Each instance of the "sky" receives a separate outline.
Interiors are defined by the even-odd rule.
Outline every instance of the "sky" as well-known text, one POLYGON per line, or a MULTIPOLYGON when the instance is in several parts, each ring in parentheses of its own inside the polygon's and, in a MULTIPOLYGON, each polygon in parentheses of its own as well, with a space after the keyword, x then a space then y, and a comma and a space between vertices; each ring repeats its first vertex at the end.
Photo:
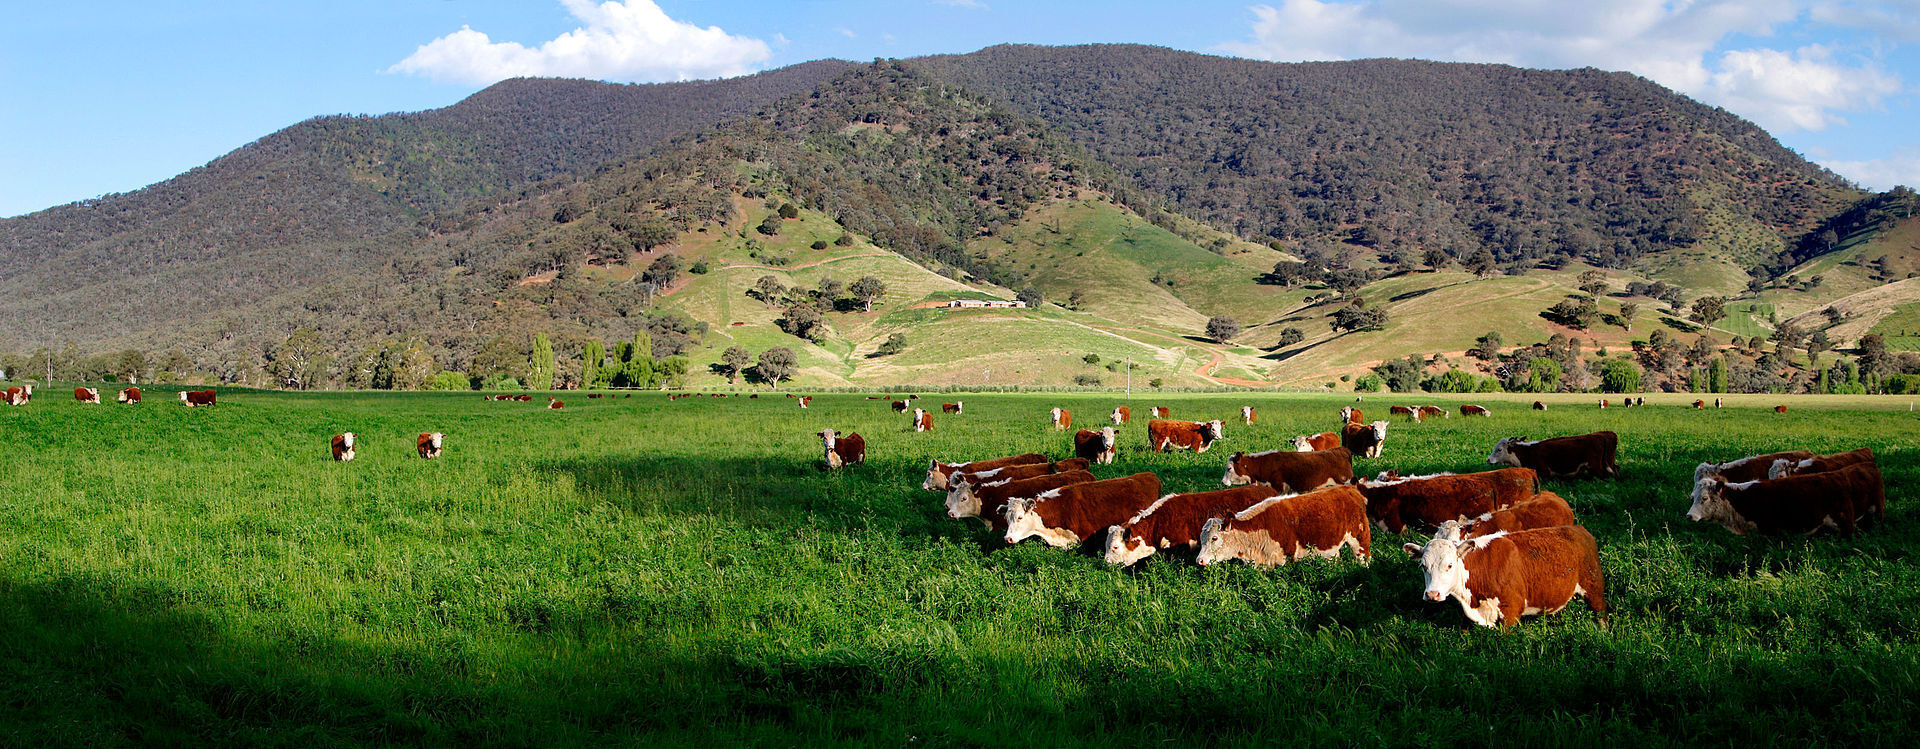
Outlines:
POLYGON ((1298 0, 1146 2, 1123 0, 606 0, 175 0, 97 0, 86 3, 10 3, 0 14, 0 218, 141 187, 192 169, 278 129, 315 116, 413 111, 447 106, 501 78, 531 75, 646 82, 733 76, 826 57, 859 61, 972 51, 995 44, 1137 43, 1278 62, 1386 57, 1629 71, 1752 120, 1799 153, 1870 189, 1920 185, 1920 137, 1915 95, 1920 86, 1920 0, 1298 0))

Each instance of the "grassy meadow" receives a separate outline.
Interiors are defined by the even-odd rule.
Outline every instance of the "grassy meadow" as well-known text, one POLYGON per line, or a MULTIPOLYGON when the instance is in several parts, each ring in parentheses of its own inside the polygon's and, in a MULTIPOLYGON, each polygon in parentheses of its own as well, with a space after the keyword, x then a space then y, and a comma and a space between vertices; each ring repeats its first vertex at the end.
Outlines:
MULTIPOLYGON (((1376 535, 1371 566, 1347 558, 1266 570, 1234 565, 1204 569, 1165 553, 1122 572, 1091 556, 990 539, 977 522, 948 520, 939 495, 919 489, 927 458, 978 459, 1029 450, 1068 455, 1069 436, 1045 428, 1046 409, 1063 404, 1086 426, 1123 401, 1119 395, 926 395, 919 404, 965 399, 966 415, 939 415, 929 435, 863 395, 819 394, 808 411, 781 397, 566 399, 567 409, 484 401, 476 394, 305 394, 223 391, 219 407, 189 410, 156 388, 143 406, 82 405, 50 386, 28 407, 0 409, 0 492, 0 744, 105 746, 143 744, 754 744, 1011 745, 1612 743, 1913 745, 1920 687, 1920 514, 1915 507, 1917 420, 1905 399, 1732 396, 1726 409, 1693 412, 1688 395, 1649 396, 1650 408, 1598 410, 1587 396, 1557 398, 1544 414, 1524 409, 1531 396, 1483 397, 1493 417, 1392 425, 1384 458, 1358 461, 1361 472, 1479 471, 1495 438, 1618 431, 1622 480, 1550 481, 1599 540, 1613 616, 1604 624, 1579 605, 1503 632, 1470 627, 1457 604, 1421 600, 1422 575, 1391 536, 1376 535), (1890 522, 1857 538, 1747 538, 1684 519, 1693 465, 1790 447, 1833 451, 1872 445, 1888 482, 1890 522), (869 463, 825 473, 815 432, 827 426, 864 435, 869 463), (360 435, 358 461, 331 463, 326 438, 344 430, 360 435), (414 458, 415 433, 446 432, 442 459, 414 458)), ((1170 405, 1176 417, 1227 419, 1227 440, 1206 455, 1143 453, 1145 418, 1124 427, 1120 461, 1096 470, 1103 478, 1154 470, 1170 492, 1216 489, 1227 453, 1283 447, 1292 435, 1332 428, 1351 395, 1138 396, 1131 406, 1170 405), (1259 424, 1238 424, 1241 404, 1259 408, 1259 424)), ((1382 417, 1388 404, 1450 401, 1378 395, 1360 405, 1382 417)))

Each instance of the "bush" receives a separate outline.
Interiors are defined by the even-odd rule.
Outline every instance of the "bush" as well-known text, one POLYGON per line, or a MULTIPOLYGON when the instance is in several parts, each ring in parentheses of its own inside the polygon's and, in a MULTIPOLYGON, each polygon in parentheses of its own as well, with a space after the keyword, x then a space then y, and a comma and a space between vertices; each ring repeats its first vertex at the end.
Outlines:
POLYGON ((846 234, 842 233, 834 242, 835 245, 845 247, 853 245, 855 241, 851 234, 846 234))
POLYGON ((1102 379, 1098 376, 1090 374, 1079 374, 1074 377, 1074 384, 1081 386, 1098 386, 1102 384, 1102 379))
POLYGON ((810 249, 815 250, 825 250, 829 245, 823 240, 815 240, 810 245, 810 249))
POLYGON ((1354 392, 1378 392, 1385 386, 1386 382, 1385 378, 1377 374, 1365 374, 1354 380, 1354 392))
POLYGON ((706 260, 695 261, 688 270, 689 273, 697 275, 704 275, 710 271, 710 267, 706 260))
POLYGON ((1603 391, 1610 393, 1633 393, 1640 391, 1641 370, 1637 365, 1625 359, 1606 359, 1600 363, 1600 373, 1603 391))
POLYGON ((496 375, 482 382, 480 389, 490 391, 517 390, 523 389, 521 384, 516 378, 506 375, 496 375))
POLYGON ((439 391, 458 391, 471 389, 471 380, 466 374, 455 371, 442 371, 430 378, 425 389, 439 391))

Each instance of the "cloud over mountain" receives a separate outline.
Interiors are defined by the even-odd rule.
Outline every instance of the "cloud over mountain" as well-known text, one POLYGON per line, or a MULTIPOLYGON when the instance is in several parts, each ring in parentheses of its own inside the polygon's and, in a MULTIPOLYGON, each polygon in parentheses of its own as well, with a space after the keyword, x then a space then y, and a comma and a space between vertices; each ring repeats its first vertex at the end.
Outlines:
POLYGON ((729 34, 717 26, 701 27, 671 18, 653 0, 615 0, 597 4, 589 0, 563 0, 564 6, 584 25, 532 48, 513 41, 494 42, 487 34, 467 27, 430 41, 386 71, 418 75, 445 82, 482 85, 513 77, 566 77, 628 82, 648 82, 728 77, 754 72, 772 53, 762 40, 729 34))

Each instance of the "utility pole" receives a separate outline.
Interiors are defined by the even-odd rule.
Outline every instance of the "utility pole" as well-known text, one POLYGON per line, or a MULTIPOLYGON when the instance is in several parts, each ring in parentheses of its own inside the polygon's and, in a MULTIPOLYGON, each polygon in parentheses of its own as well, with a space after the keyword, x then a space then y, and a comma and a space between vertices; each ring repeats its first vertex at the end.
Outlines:
POLYGON ((1126 368, 1126 399, 1130 400, 1131 396, 1131 361, 1127 359, 1126 368))

